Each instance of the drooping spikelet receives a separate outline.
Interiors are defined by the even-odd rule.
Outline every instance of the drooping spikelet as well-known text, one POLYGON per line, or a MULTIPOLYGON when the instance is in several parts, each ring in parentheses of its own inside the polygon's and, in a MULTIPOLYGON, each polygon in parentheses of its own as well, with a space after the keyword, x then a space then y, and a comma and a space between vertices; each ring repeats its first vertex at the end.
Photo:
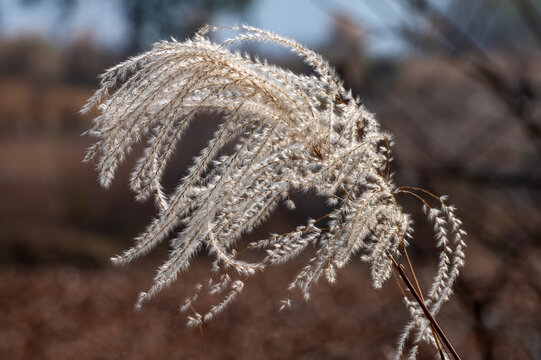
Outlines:
MULTIPOLYGON (((318 245, 317 253, 291 283, 291 288, 299 288, 308 299, 310 287, 323 276, 334 282, 336 272, 357 252, 370 265, 374 287, 379 287, 392 273, 391 257, 396 256, 412 232, 412 221, 396 202, 395 194, 400 191, 389 178, 391 136, 382 131, 374 117, 344 88, 332 69, 318 54, 289 39, 256 28, 241 26, 238 36, 217 44, 204 36, 211 28, 205 27, 191 40, 156 43, 151 51, 132 58, 108 70, 101 77, 101 87, 83 108, 83 113, 97 106, 100 112, 88 134, 97 138, 97 142, 88 150, 86 161, 96 158, 100 183, 106 187, 111 183, 116 169, 136 142, 147 139, 147 145, 131 176, 131 187, 139 199, 155 198, 159 214, 136 239, 133 247, 111 260, 116 264, 124 264, 148 252, 161 241, 171 237, 171 250, 168 261, 159 268, 151 290, 140 295, 138 306, 175 281, 179 273, 188 267, 193 256, 204 245, 215 258, 213 274, 206 286, 211 294, 225 292, 223 301, 211 308, 207 314, 196 314, 188 319, 190 325, 198 326, 222 310, 242 291, 244 280, 267 265, 282 263, 297 255, 309 244, 318 245), (292 207, 288 194, 299 189, 314 192, 328 199, 335 209, 328 215, 328 227, 324 229, 311 219, 291 233, 272 236, 249 246, 267 249, 267 256, 257 264, 239 260, 232 246, 235 241, 262 222, 281 201, 292 207), (224 121, 172 194, 165 194, 160 183, 165 165, 192 120, 201 112, 213 112, 222 115, 224 121), (315 75, 300 75, 230 51, 227 46, 244 41, 265 41, 277 43, 290 49, 313 67, 315 75), (235 151, 230 155, 217 157, 221 150, 232 141, 236 142, 235 151), (232 279, 226 268, 236 269, 241 279, 232 279), (178 228, 183 228, 179 233, 171 235, 178 228)), ((442 249, 438 273, 426 301, 432 313, 436 313, 447 298, 463 261, 463 232, 452 208, 441 202, 441 209, 427 209, 428 216, 434 222, 438 243, 442 249)), ((406 339, 412 330, 418 331, 413 347, 423 338, 434 341, 418 305, 408 302, 413 319, 400 339, 399 354, 403 351, 406 339)), ((204 286, 199 284, 182 309, 189 309, 204 286)))

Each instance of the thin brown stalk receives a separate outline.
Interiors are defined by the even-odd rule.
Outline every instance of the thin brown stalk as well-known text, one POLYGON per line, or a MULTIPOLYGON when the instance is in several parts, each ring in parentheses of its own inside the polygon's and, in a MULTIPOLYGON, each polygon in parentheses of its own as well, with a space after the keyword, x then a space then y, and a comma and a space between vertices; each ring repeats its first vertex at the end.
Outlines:
MULTIPOLYGON (((413 279, 414 284, 422 302, 424 303, 424 299, 421 288, 411 262, 405 246, 403 242, 400 245, 410 273, 413 279)), ((437 349, 439 353, 441 359, 443 360, 445 359, 442 348, 440 343, 440 339, 432 323, 430 325, 433 334, 437 349)))
POLYGON ((431 324, 434 328, 440 338, 451 354, 452 357, 456 360, 462 360, 458 354, 447 337, 438 323, 432 315, 424 303, 424 302, 407 275, 405 269, 403 265, 397 263, 393 257, 389 255, 394 267, 398 272, 405 284, 413 295, 415 299, 422 309, 425 315, 431 324))

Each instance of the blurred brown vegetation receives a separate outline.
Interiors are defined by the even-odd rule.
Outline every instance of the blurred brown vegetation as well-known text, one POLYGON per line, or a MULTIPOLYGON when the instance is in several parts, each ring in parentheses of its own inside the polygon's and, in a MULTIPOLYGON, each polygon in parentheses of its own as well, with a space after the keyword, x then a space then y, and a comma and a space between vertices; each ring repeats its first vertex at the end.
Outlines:
MULTIPOLYGON (((201 331, 185 328, 185 317, 174 312, 195 281, 206 276, 209 262, 203 255, 172 289, 137 313, 132 310, 137 292, 149 288, 154 267, 165 255, 166 245, 153 255, 125 269, 111 269, 107 259, 125 248, 153 215, 152 204, 137 204, 126 187, 129 167, 124 165, 110 190, 99 189, 92 166, 81 162, 85 149, 93 141, 79 135, 90 126, 91 117, 79 116, 78 111, 97 86, 96 76, 120 58, 105 52, 84 39, 63 48, 38 37, 26 37, 0 41, 0 329, 0 359, 99 359, 147 358, 234 359, 255 358, 298 359, 377 359, 392 356, 392 345, 407 317, 397 287, 391 280, 381 291, 370 288, 366 267, 355 259, 339 274, 337 285, 318 284, 309 303, 296 297, 292 310, 278 312, 280 299, 287 297, 287 284, 302 263, 272 269, 249 282, 236 304, 201 331)), ((337 17, 333 40, 320 49, 386 128, 395 135, 393 170, 398 184, 417 186, 450 196, 469 233, 467 263, 455 296, 437 318, 464 359, 541 359, 541 102, 541 46, 538 17, 540 7, 527 0, 520 0, 502 10, 494 1, 481 1, 478 20, 497 22, 493 32, 476 23, 461 23, 456 15, 471 11, 466 1, 458 1, 444 13, 429 2, 414 0, 401 2, 413 15, 423 19, 427 26, 395 29, 417 49, 408 56, 381 59, 365 56, 363 28, 344 14, 337 17)), ((417 211, 417 200, 404 197, 403 202, 416 218, 418 230, 411 251, 422 282, 427 286, 435 264, 435 251, 428 226, 417 211)), ((190 131, 168 174, 172 187, 220 119, 202 119, 190 131)), ((300 198, 297 212, 280 209, 251 239, 292 228, 311 212, 323 211, 318 200, 300 198)), ((281 65, 303 69, 297 61, 280 59, 281 65)), ((431 358, 429 349, 420 358, 431 358)))

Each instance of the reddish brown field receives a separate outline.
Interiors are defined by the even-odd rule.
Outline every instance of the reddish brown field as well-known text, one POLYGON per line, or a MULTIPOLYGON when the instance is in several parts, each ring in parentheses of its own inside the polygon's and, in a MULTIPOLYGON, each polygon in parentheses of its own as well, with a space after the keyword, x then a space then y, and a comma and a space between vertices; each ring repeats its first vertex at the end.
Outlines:
POLYGON ((367 270, 358 265, 349 266, 345 276, 340 276, 337 286, 320 285, 315 288, 313 299, 308 303, 296 298, 291 309, 279 312, 279 300, 287 296, 286 283, 293 274, 293 268, 273 270, 248 282, 245 291, 229 308, 202 329, 188 329, 185 325, 186 315, 175 312, 176 307, 188 293, 196 275, 205 276, 208 263, 203 259, 195 262, 190 272, 169 291, 137 312, 133 308, 137 293, 150 285, 152 272, 108 269, 78 269, 73 267, 23 268, 3 268, 0 273, 2 315, 0 319, 0 358, 11 359, 246 359, 326 359, 385 358, 391 356, 393 343, 405 318, 398 291, 393 283, 378 292, 364 279, 367 270))

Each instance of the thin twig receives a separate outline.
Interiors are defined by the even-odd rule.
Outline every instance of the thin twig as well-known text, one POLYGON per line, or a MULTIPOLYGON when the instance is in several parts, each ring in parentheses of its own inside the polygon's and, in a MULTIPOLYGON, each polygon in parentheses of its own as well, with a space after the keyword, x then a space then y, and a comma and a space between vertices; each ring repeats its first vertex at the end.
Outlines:
POLYGON ((450 352, 452 356, 455 360, 462 360, 458 354, 443 331, 422 300, 421 297, 408 277, 406 273, 403 265, 397 263, 395 259, 389 254, 388 255, 398 273, 422 309, 425 315, 429 321, 433 326, 438 335, 450 352))
MULTIPOLYGON (((410 273, 411 274, 417 291, 420 296, 422 302, 424 303, 424 298, 421 289, 411 262, 405 246, 403 242, 400 245, 403 254, 410 273)), ((432 332, 434 336, 434 341, 435 339, 437 349, 442 360, 445 360, 444 354, 440 342, 440 340, 433 325, 430 324, 432 332)))

